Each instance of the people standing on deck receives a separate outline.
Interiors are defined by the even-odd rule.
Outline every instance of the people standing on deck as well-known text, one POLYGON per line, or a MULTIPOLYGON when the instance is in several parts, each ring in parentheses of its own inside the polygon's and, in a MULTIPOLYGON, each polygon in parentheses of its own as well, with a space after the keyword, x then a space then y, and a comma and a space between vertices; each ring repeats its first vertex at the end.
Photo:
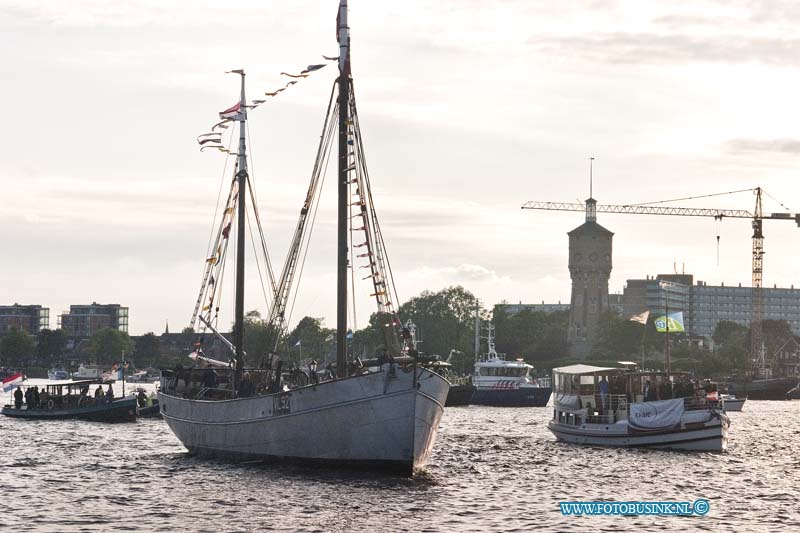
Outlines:
POLYGON ((40 394, 38 388, 38 386, 34 386, 32 394, 33 406, 37 408, 40 406, 40 394))
POLYGON ((655 400, 654 390, 649 379, 647 379, 645 385, 643 393, 643 401, 647 402, 655 400))
POLYGON ((602 405, 601 410, 605 412, 608 408, 609 384, 606 378, 606 376, 602 376, 602 378, 599 384, 600 397, 602 405))
POLYGON ((43 388, 39 394, 39 406, 42 408, 48 407, 49 395, 49 393, 43 388))
POLYGON ((662 382, 659 388, 659 395, 662 400, 670 399, 673 397, 672 390, 672 383, 668 376, 665 376, 665 378, 662 382))
POLYGON ((24 394, 25 402, 29 409, 33 408, 32 407, 33 397, 33 391, 31 387, 27 388, 24 394))
POLYGON ((101 385, 99 386, 98 386, 94 394, 94 396, 96 404, 98 404, 102 403, 104 397, 104 393, 101 385))
POLYGON ((86 404, 88 397, 88 392, 89 388, 87 384, 86 386, 82 387, 79 395, 78 402, 78 407, 80 407, 86 404))
POLYGON ((23 404, 23 399, 24 395, 19 387, 16 387, 14 394, 14 398, 15 404, 16 409, 21 409, 21 408, 23 404))

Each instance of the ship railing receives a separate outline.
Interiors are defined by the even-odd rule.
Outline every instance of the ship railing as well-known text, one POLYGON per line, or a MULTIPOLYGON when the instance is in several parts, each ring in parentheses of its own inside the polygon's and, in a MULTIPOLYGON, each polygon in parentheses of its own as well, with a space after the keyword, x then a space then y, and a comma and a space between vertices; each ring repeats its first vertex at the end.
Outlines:
POLYGON ((608 424, 612 424, 621 419, 627 418, 628 406, 628 397, 624 394, 610 394, 602 395, 598 392, 594 396, 594 404, 587 402, 587 410, 586 423, 608 424))
POLYGON ((684 402, 684 411, 702 410, 706 410, 710 409, 714 406, 704 397, 698 397, 687 397, 683 398, 684 402))

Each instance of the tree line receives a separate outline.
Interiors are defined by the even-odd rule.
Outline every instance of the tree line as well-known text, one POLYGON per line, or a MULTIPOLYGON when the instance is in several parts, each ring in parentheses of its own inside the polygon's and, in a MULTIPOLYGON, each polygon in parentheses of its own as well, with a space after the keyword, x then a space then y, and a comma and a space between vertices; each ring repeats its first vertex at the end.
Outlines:
MULTIPOLYGON (((401 305, 397 314, 401 321, 411 320, 416 327, 418 349, 425 354, 448 357, 456 372, 470 374, 474 362, 475 316, 478 299, 462 286, 451 286, 438 291, 424 291, 401 305)), ((481 310, 481 320, 494 320, 497 352, 520 358, 542 370, 579 361, 570 357, 567 336, 570 311, 546 312, 527 310, 510 313, 508 304, 500 303, 490 311, 481 310)), ((268 326, 257 311, 249 311, 244 320, 244 347, 251 364, 275 350, 290 363, 302 364, 312 358, 321 363, 335 359, 335 329, 326 326, 323 317, 303 317, 289 332, 278 332, 268 326)), ((101 330, 77 347, 86 358, 85 362, 111 365, 120 360, 122 351, 137 368, 173 366, 178 363, 189 364, 188 355, 199 336, 189 327, 178 334, 161 337, 151 332, 133 339, 126 333, 111 328, 101 330)), ((717 325, 713 337, 713 349, 704 343, 699 345, 683 334, 670 334, 672 369, 693 371, 702 376, 730 375, 749 371, 753 364, 749 354, 750 340, 749 327, 721 320, 717 325)), ((647 368, 664 368, 665 335, 655 331, 653 317, 644 325, 624 319, 613 311, 603 313, 594 333, 589 360, 598 364, 611 364, 621 360, 644 361, 647 368)), ((68 334, 61 330, 42 330, 36 338, 13 328, 0 339, 0 365, 21 368, 33 366, 46 367, 62 363, 67 353, 68 334)), ((348 333, 348 344, 352 357, 372 358, 394 342, 386 336, 394 317, 374 313, 364 327, 348 333)), ((763 320, 763 334, 768 358, 789 339, 797 340, 786 321, 763 320)), ((204 349, 213 356, 226 360, 230 358, 229 350, 218 343, 215 351, 207 349, 214 345, 213 336, 205 336, 204 349)), ((478 348, 482 354, 487 350, 483 340, 478 348)))

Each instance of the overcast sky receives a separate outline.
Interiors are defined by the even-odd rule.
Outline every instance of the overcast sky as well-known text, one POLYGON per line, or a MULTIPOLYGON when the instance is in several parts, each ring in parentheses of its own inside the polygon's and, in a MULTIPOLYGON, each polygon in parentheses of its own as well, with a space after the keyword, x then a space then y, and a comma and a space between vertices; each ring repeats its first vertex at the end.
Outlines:
MULTIPOLYGON (((596 157, 594 194, 600 203, 627 204, 760 187, 793 211, 800 210, 800 70, 800 4, 794 1, 730 0, 715 2, 406 0, 402 2, 352 0, 350 10, 353 70, 370 174, 401 299, 460 283, 486 302, 568 302, 567 231, 583 222, 581 213, 520 210, 525 200, 582 201, 588 196, 588 156, 596 157)), ((0 302, 50 306, 52 319, 72 303, 119 303, 130 307, 130 333, 179 329, 189 322, 196 297, 224 160, 221 154, 199 152, 194 137, 209 130, 218 112, 237 101, 238 80, 223 71, 245 67, 251 98, 286 82, 278 73, 318 62, 322 54, 335 55, 335 0, 251 1, 176 1, 0 0, 0 93, 4 123, 0 131, 0 231, 4 250, 0 271, 0 302)), ((282 258, 306 188, 335 68, 331 65, 251 113, 250 129, 260 207, 274 258, 282 258)), ((750 284, 750 221, 600 214, 599 222, 615 233, 611 292, 621 292, 626 279, 683 269, 712 284, 750 284), (721 234, 718 265, 716 235, 721 234)), ((293 319, 312 314, 334 326, 334 211, 329 179, 293 319)), ((796 265, 800 231, 792 222, 766 221, 764 285, 800 285, 796 265)), ((753 210, 754 197, 748 193, 678 203, 682 205, 753 210)), ((255 277, 248 293, 247 308, 264 308, 255 277)), ((363 298, 358 318, 361 327, 372 310, 363 298)), ((765 212, 786 211, 780 204, 766 197, 765 212)))

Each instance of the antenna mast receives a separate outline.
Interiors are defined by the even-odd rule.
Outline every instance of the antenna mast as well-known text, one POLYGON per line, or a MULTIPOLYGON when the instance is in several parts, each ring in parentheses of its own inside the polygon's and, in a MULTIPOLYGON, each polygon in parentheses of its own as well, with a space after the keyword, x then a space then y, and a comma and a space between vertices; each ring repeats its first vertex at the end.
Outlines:
POLYGON ((347 308, 348 240, 349 191, 348 184, 348 144, 350 73, 349 32, 347 21, 347 0, 340 0, 337 18, 337 37, 339 44, 339 69, 338 88, 339 92, 338 109, 338 194, 337 230, 338 236, 337 259, 337 322, 336 345, 336 371, 338 377, 345 377, 347 373, 346 365, 347 355, 347 308))
POLYGON ((247 171, 246 148, 246 110, 245 87, 245 70, 236 70, 231 72, 241 75, 241 88, 239 112, 237 117, 240 129, 237 166, 237 187, 238 203, 236 277, 235 282, 235 316, 233 341, 235 350, 235 369, 234 386, 238 389, 244 365, 244 348, 243 344, 244 332, 244 293, 245 271, 245 230, 247 171))

